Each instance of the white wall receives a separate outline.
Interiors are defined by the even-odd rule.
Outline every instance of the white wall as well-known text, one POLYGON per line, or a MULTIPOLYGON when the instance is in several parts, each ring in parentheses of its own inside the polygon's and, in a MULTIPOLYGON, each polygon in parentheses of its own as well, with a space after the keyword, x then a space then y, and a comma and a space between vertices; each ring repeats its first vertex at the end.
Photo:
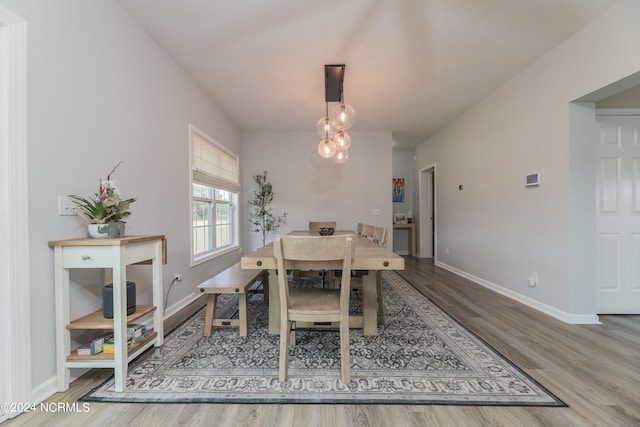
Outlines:
MULTIPOLYGON (((350 132, 352 140, 349 160, 343 165, 336 165, 333 160, 321 159, 317 153, 318 138, 315 132, 265 132, 261 133, 245 133, 243 147, 243 180, 245 187, 243 202, 245 208, 245 230, 249 230, 248 213, 248 200, 252 198, 254 189, 252 176, 266 170, 275 194, 272 209, 274 215, 279 215, 286 210, 288 216, 285 224, 278 233, 285 233, 292 230, 307 229, 309 220, 336 220, 338 229, 355 230, 358 222, 365 222, 390 228, 392 223, 391 181, 392 175, 392 140, 390 132, 350 132), (371 209, 380 209, 380 215, 371 215, 371 209)), ((262 246, 260 233, 245 233, 244 254, 262 246)), ((392 247, 392 242, 388 242, 388 247, 392 247)))
MULTIPOLYGON (((168 302, 169 306, 194 295, 193 286, 205 277, 221 270, 239 258, 239 253, 191 269, 189 258, 189 224, 190 220, 189 191, 188 127, 191 122, 236 153, 242 155, 241 133, 166 54, 126 15, 116 2, 108 0, 84 1, 44 0, 0 0, 4 4, 27 20, 29 28, 28 86, 29 181, 33 366, 33 386, 41 395, 51 390, 55 373, 53 252, 47 243, 51 240, 86 237, 86 226, 77 217, 57 216, 57 196, 70 194, 91 195, 97 191, 98 178, 103 178, 119 160, 126 161, 114 175, 124 196, 139 198, 132 206, 132 215, 127 224, 127 234, 165 234, 168 239, 168 262, 164 269, 165 295, 174 273, 184 273, 183 284, 173 287, 168 302)), ((98 282, 91 283, 77 297, 74 307, 75 315, 101 306, 101 288, 98 282)), ((139 289, 138 302, 150 302, 150 273, 147 267, 131 267, 131 273, 139 289)), ((95 281, 92 275, 73 274, 72 278, 78 282, 86 277, 95 281)))
POLYGON ((438 259, 442 264, 481 283, 519 299, 566 321, 578 321, 594 314, 595 289, 592 282, 579 281, 588 275, 572 274, 580 267, 592 272, 594 244, 580 254, 570 252, 579 241, 574 234, 588 232, 588 227, 570 228, 586 213, 576 210, 578 206, 589 208, 589 200, 569 205, 570 191, 594 192, 589 180, 570 190, 569 102, 640 70, 640 53, 636 42, 640 37, 637 19, 640 14, 640 1, 623 0, 573 36, 507 82, 498 90, 417 148, 416 171, 435 162, 438 166, 437 177, 438 259), (524 188, 524 175, 532 171, 542 171, 543 185, 538 188, 524 188), (534 271, 538 273, 538 287, 528 288, 527 277, 534 271), (465 186, 463 191, 458 190, 459 183, 465 186))

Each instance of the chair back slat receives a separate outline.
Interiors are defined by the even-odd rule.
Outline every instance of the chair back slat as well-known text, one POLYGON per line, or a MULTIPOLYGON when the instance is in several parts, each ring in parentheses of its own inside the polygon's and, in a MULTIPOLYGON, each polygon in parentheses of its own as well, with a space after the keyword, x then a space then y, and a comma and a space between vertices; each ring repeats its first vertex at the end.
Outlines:
MULTIPOLYGON (((299 261, 324 261, 339 260, 348 257, 352 259, 355 247, 352 243, 352 235, 319 236, 276 236, 280 242, 281 247, 281 255, 284 260, 299 261), (345 254, 345 250, 347 242, 349 253, 345 254)), ((277 253, 273 254, 278 257, 277 253)))

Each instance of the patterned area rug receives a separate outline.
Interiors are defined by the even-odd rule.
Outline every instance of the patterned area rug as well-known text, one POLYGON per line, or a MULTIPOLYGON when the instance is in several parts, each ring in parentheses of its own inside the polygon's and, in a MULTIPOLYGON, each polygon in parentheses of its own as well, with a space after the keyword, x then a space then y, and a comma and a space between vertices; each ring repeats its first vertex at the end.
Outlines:
MULTIPOLYGON (((120 393, 114 392, 112 377, 83 397, 83 401, 161 403, 332 403, 355 404, 436 404, 546 406, 567 406, 534 380, 449 316, 394 272, 384 272, 383 285, 386 324, 380 326, 378 336, 363 336, 362 330, 351 330, 350 335, 352 383, 344 385, 341 380, 338 332, 325 330, 300 330, 296 332, 297 345, 289 351, 289 381, 278 381, 279 336, 268 335, 268 307, 259 293, 249 298, 249 337, 240 338, 236 327, 217 327, 211 337, 203 337, 204 309, 171 333, 165 340, 163 355, 157 357, 151 349, 130 365, 126 390, 120 393)), ((232 313, 237 306, 235 297, 219 298, 219 309, 232 313)))

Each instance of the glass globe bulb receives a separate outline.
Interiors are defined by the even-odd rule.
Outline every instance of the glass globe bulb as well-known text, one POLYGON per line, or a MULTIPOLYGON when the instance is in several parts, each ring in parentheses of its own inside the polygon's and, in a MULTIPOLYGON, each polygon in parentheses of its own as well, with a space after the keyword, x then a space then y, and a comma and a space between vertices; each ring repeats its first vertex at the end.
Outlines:
POLYGON ((333 140, 325 138, 319 142, 318 147, 318 152, 321 157, 327 159, 333 157, 336 152, 336 146, 333 140))
POLYGON ((334 139, 338 151, 345 151, 349 148, 351 143, 351 139, 349 135, 346 131, 340 130, 335 133, 334 139))
POLYGON ((349 158, 349 154, 347 150, 337 150, 333 158, 334 162, 338 164, 344 164, 347 160, 349 158))
POLYGON ((333 122, 333 125, 339 130, 348 130, 353 125, 355 118, 355 111, 350 105, 344 104, 338 104, 332 108, 330 116, 333 122))
POLYGON ((332 139, 335 134, 336 130, 330 117, 323 117, 317 122, 316 129, 318 134, 321 138, 332 139))

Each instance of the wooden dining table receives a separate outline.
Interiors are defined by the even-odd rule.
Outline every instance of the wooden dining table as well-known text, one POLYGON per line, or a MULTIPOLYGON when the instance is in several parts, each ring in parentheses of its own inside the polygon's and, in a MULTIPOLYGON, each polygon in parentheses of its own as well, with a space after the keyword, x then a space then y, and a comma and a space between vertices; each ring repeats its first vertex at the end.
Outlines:
MULTIPOLYGON (((350 315, 349 324, 351 328, 362 328, 364 335, 377 335, 377 283, 383 270, 404 270, 404 258, 396 254, 385 247, 379 245, 367 238, 359 235, 352 231, 336 231, 333 235, 342 235, 347 234, 353 236, 355 245, 354 256, 352 260, 352 270, 364 270, 368 272, 363 277, 363 288, 362 315, 350 315)), ((241 268, 246 269, 268 269, 271 277, 269 289, 269 334, 280 334, 280 303, 276 275, 277 266, 272 242, 241 258, 241 268)), ((320 265, 316 262, 312 265, 301 261, 291 264, 291 268, 303 270, 307 269, 338 270, 342 269, 342 261, 326 261, 320 265)), ((318 236, 318 232, 305 231, 292 231, 287 235, 300 236, 318 236)))

